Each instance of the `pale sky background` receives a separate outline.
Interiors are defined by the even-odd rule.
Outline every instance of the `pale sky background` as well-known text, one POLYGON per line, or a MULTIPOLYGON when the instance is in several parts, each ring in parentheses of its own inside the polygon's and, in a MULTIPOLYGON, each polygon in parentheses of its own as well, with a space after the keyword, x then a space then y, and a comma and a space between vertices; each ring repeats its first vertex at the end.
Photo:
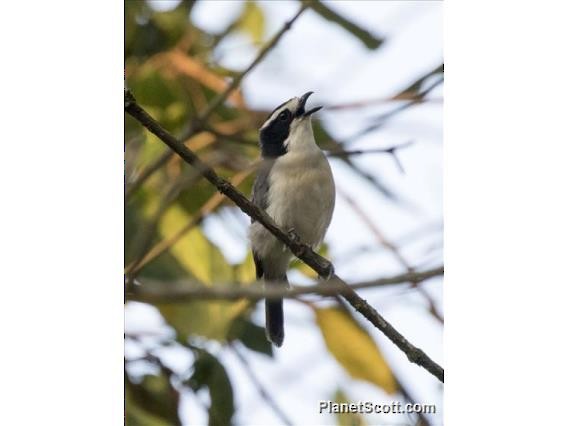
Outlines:
MULTIPOLYGON (((380 49, 372 51, 340 27, 325 20, 309 10, 303 14, 266 59, 246 77, 242 85, 243 93, 250 107, 270 109, 291 97, 313 90, 311 104, 329 105, 391 96, 440 63, 442 56, 442 2, 413 1, 333 1, 329 6, 368 30, 387 39, 380 49)), ((442 102, 427 102, 400 113, 384 127, 359 139, 350 148, 379 148, 415 141, 414 145, 398 153, 406 173, 401 174, 389 156, 379 154, 353 157, 354 161, 365 170, 380 177, 393 191, 411 204, 412 208, 401 207, 389 201, 337 160, 331 161, 337 187, 350 194, 390 240, 402 246, 402 253, 411 264, 423 268, 441 265, 443 260, 442 233, 442 102), (405 237, 421 230, 417 238, 410 241, 405 237)), ((294 424, 337 424, 334 414, 318 414, 318 401, 332 398, 337 387, 343 389, 352 401, 391 402, 392 398, 373 385, 351 379, 328 352, 310 310, 300 303, 289 301, 285 302, 286 338, 283 348, 277 349, 274 359, 247 350, 247 358, 259 378, 294 424)), ((326 238, 337 274, 353 282, 404 272, 392 255, 379 247, 373 235, 338 194, 334 217, 326 238), (349 255, 363 246, 374 248, 368 252, 349 255)), ((365 291, 360 294, 405 336, 443 366, 442 327, 428 312, 424 298, 406 285, 365 291)), ((394 371, 418 403, 436 404, 438 414, 430 417, 433 424, 442 424, 442 386, 427 371, 408 362, 404 354, 373 327, 367 327, 394 371)), ((232 354, 217 345, 210 348, 225 365, 235 392, 235 424, 280 424, 280 420, 264 402, 232 354)), ((237 219, 226 211, 205 221, 204 228, 208 237, 219 246, 230 262, 241 262, 247 254, 246 231, 249 221, 242 212, 237 219), (237 232, 225 232, 229 225, 237 232)), ((369 123, 369 119, 396 106, 393 102, 343 112, 322 110, 317 115, 338 140, 351 135, 369 123)), ((242 4, 236 1, 200 1, 192 12, 193 23, 208 31, 221 31, 239 14, 242 4)), ((224 66, 241 69, 250 63, 258 51, 244 34, 226 37, 214 52, 224 66)), ((154 330, 167 333, 157 310, 146 305, 130 302, 126 309, 126 331, 154 330)), ((299 9, 297 1, 259 2, 267 20, 268 39, 299 9)), ((183 396, 181 414, 184 424, 207 424, 207 415, 192 393, 183 396)), ((163 350, 164 361, 176 369, 188 368, 192 361, 184 350, 163 350)), ((442 312, 442 279, 432 279, 422 285, 437 303, 437 309, 442 312)), ((365 417, 370 424, 409 424, 406 416, 374 415, 365 417)), ((253 317, 257 324, 264 323, 264 305, 259 303, 253 317)), ((296 282, 308 282, 299 273, 289 273, 289 280, 296 282)), ((126 345, 126 356, 140 355, 135 345, 126 345)), ((443 86, 439 86, 428 97, 440 99, 443 86)), ((169 8, 171 2, 159 1, 155 7, 169 8)), ((208 395, 204 392, 197 396, 207 402, 208 395)))

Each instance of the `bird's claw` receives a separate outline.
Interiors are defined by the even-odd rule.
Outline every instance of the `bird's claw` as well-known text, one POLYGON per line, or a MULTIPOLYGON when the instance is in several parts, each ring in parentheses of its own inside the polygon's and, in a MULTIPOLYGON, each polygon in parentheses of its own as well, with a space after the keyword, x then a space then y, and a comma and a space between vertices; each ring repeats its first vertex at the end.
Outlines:
POLYGON ((300 239, 296 232, 295 228, 290 228, 288 231, 288 235, 293 242, 298 243, 300 242, 300 239))
POLYGON ((333 264, 329 263, 328 262, 327 269, 327 273, 326 275, 321 278, 323 278, 327 281, 331 279, 335 274, 335 272, 333 264))

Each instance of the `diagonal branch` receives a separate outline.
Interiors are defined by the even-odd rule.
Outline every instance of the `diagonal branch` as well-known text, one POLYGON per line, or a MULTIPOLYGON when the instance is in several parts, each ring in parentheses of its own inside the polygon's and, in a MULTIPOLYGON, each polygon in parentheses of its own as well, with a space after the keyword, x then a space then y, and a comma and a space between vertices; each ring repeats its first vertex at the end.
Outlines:
POLYGON ((170 134, 139 106, 131 93, 125 89, 125 111, 138 121, 167 145, 185 161, 194 167, 223 194, 232 200, 245 214, 261 223, 264 227, 289 248, 291 252, 318 273, 320 277, 331 278, 343 286, 342 296, 359 312, 384 334, 401 350, 405 353, 410 361, 423 367, 442 382, 444 373, 442 368, 420 349, 414 346, 387 321, 380 314, 334 273, 334 269, 331 262, 317 254, 308 246, 300 241, 296 234, 284 232, 265 211, 259 208, 251 202, 231 184, 217 175, 213 169, 201 161, 192 151, 170 134))

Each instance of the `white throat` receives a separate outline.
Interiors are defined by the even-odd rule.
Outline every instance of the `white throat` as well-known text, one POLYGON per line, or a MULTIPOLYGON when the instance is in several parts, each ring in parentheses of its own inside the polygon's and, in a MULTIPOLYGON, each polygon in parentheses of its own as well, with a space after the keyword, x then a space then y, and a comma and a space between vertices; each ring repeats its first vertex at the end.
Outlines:
POLYGON ((288 138, 284 141, 284 145, 286 146, 289 153, 304 151, 320 151, 315 141, 311 121, 311 117, 307 117, 302 119, 293 121, 288 138))

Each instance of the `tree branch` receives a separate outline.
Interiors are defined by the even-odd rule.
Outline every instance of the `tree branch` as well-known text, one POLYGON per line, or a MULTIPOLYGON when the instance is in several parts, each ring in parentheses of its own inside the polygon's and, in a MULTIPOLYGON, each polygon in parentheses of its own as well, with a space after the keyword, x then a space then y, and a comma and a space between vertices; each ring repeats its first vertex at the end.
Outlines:
POLYGON ((421 282, 431 278, 443 275, 445 269, 442 266, 419 272, 408 272, 400 275, 355 283, 347 286, 338 278, 333 278, 328 281, 313 285, 301 286, 276 286, 264 287, 260 281, 245 287, 237 287, 225 285, 205 286, 197 283, 188 285, 181 288, 171 288, 156 290, 143 289, 139 286, 130 286, 126 295, 128 300, 157 304, 174 303, 184 303, 197 300, 230 300, 247 299, 251 301, 257 301, 263 299, 294 298, 305 295, 312 294, 323 296, 329 296, 344 295, 349 290, 374 288, 398 284, 421 282))
POLYGON ((194 167, 223 194, 232 200, 245 213, 259 222, 271 233, 288 247, 294 255, 302 260, 322 277, 332 278, 343 286, 342 295, 355 309, 363 315, 405 353, 410 361, 421 366, 443 382, 443 369, 420 349, 415 347, 373 308, 342 280, 334 274, 333 265, 326 259, 317 254, 308 246, 300 241, 296 234, 283 232, 266 212, 260 209, 251 202, 231 184, 217 175, 213 169, 201 161, 192 151, 170 134, 139 106, 130 92, 125 89, 125 110, 134 118, 165 143, 185 161, 194 167))

